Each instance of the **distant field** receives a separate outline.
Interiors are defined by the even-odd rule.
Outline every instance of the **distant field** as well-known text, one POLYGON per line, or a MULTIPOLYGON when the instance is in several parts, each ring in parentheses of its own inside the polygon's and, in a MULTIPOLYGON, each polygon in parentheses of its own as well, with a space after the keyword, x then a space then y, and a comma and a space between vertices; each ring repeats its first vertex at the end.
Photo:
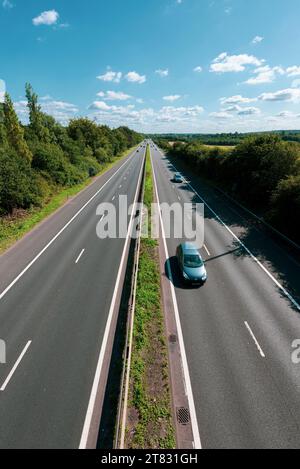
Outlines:
MULTIPOLYGON (((203 144, 204 147, 209 148, 218 148, 227 151, 229 151, 235 148, 237 146, 235 145, 218 145, 210 144, 212 145, 203 144)), ((175 143, 179 143, 177 142, 174 142, 170 141, 167 143, 173 147, 175 143)), ((180 142, 180 143, 184 143, 185 142, 180 142)))
POLYGON ((220 149, 229 151, 235 148, 237 146, 233 145, 229 145, 231 146, 227 145, 228 146, 221 145, 205 145, 207 144, 203 145, 204 147, 209 148, 218 148, 220 149))

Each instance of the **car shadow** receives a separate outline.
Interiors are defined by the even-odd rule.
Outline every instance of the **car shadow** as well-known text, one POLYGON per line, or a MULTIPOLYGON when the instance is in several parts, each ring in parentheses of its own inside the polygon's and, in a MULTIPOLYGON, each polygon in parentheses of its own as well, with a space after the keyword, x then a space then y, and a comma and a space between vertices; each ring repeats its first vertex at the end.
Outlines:
POLYGON ((165 263, 165 274, 169 281, 173 283, 173 284, 176 289, 189 290, 197 290, 203 287, 201 286, 203 285, 195 285, 184 282, 178 263, 177 257, 173 256, 168 259, 165 263))

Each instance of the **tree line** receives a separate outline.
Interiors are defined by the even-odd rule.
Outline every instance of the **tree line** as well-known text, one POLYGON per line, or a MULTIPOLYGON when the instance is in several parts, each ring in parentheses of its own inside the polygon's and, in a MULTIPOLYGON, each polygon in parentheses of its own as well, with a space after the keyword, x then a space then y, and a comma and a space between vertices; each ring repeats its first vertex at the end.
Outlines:
POLYGON ((0 216, 11 213, 16 209, 27 209, 33 206, 43 206, 53 194, 62 188, 75 185, 84 181, 100 172, 102 166, 142 140, 142 136, 126 127, 111 129, 107 126, 99 125, 86 118, 79 118, 71 120, 67 127, 59 123, 51 116, 44 113, 39 104, 37 95, 30 84, 26 84, 26 95, 29 118, 27 126, 20 122, 9 94, 5 95, 4 103, 0 104, 0 216))
POLYGON ((233 197, 264 216, 267 221, 300 244, 300 147, 299 143, 284 141, 280 135, 270 134, 262 134, 248 137, 230 151, 218 147, 212 148, 203 145, 201 141, 195 140, 189 143, 178 142, 172 145, 166 140, 161 139, 156 142, 172 155, 182 160, 198 174, 202 176, 223 188, 233 197))
POLYGON ((282 138, 282 140, 289 141, 295 141, 300 143, 300 131, 274 131, 272 132, 267 132, 241 133, 237 132, 231 133, 207 134, 168 134, 152 135, 151 138, 155 140, 161 139, 166 140, 173 142, 177 142, 178 141, 186 143, 190 143, 195 141, 199 142, 200 141, 204 144, 209 145, 232 146, 237 145, 241 143, 246 139, 250 137, 256 137, 263 136, 271 134, 276 135, 282 138))

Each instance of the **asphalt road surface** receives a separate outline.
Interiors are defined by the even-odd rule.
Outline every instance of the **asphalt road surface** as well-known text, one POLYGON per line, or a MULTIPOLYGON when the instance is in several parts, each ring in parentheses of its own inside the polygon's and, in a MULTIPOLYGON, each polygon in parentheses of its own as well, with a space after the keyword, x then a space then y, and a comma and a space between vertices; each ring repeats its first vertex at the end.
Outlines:
POLYGON ((120 162, 21 241, 0 258, 0 337, 7 344, 7 363, 0 366, 0 448, 79 448, 105 329, 126 239, 99 239, 96 234, 96 226, 100 218, 96 214, 97 206, 102 202, 112 202, 118 211, 118 195, 126 194, 130 203, 134 201, 141 172, 144 148, 120 162))
POLYGON ((186 179, 180 185, 171 182, 177 169, 155 148, 151 149, 160 202, 168 203, 205 202, 205 244, 200 252, 206 261, 208 276, 207 284, 200 288, 189 288, 182 285, 175 258, 176 247, 182 241, 173 237, 167 240, 167 244, 186 351, 200 439, 203 448, 300 448, 300 365, 293 363, 291 356, 293 351, 292 344, 295 339, 300 339, 300 265, 273 240, 263 233, 254 225, 249 225, 241 212, 192 174, 181 168, 186 179))

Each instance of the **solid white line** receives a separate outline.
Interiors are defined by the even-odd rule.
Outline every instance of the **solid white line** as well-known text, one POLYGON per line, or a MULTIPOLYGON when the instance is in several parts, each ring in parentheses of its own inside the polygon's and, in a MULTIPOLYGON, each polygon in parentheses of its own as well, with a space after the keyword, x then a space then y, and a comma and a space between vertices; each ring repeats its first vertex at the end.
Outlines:
MULTIPOLYGON (((160 215, 160 221, 161 225, 164 248, 167 261, 167 267, 169 275, 171 292, 173 304, 174 309, 180 349, 181 353, 182 365, 186 390, 186 394, 188 399, 194 443, 194 449, 200 449, 202 448, 198 425, 192 388, 189 371, 183 336, 181 325, 179 312, 175 290, 173 283, 172 273, 170 263, 170 259, 168 250, 163 222, 162 218, 161 211, 159 211, 160 215)), ((153 176, 157 202, 160 206, 156 178, 154 167, 152 159, 152 153, 150 148, 151 161, 153 172, 153 176)))
MULTIPOLYGON (((134 220, 135 210, 132 211, 126 239, 119 267, 113 295, 107 320, 96 370, 88 406, 85 420, 80 442, 79 449, 86 449, 94 411, 96 399, 100 381, 102 368, 110 330, 114 312, 115 305, 117 300, 117 296, 120 285, 121 277, 124 264, 126 260, 126 254, 128 245, 130 241, 130 235, 132 231, 134 220)), ((136 205, 143 167, 142 163, 134 200, 134 204, 136 205)))
MULTIPOLYGON (((191 189, 207 207, 219 221, 233 237, 244 249, 249 255, 257 264, 267 275, 284 294, 296 308, 300 311, 300 305, 293 297, 283 286, 268 270, 258 259, 250 250, 234 233, 219 216, 193 187, 185 178, 186 183, 191 189)), ((177 172, 176 166, 172 165, 176 170, 177 172)))
POLYGON ((115 196, 113 196, 112 201, 116 200, 115 199, 115 196))
POLYGON ((206 245, 204 244, 203 246, 206 251, 209 257, 211 255, 206 245))
POLYGON ((82 249, 82 250, 75 262, 75 264, 77 264, 85 251, 85 249, 82 249))
POLYGON ((254 341, 256 346, 259 351, 260 355, 264 358, 266 358, 264 353, 261 347, 252 330, 247 321, 244 322, 244 323, 251 336, 254 341))
POLYGON ((20 279, 32 266, 43 254, 56 240, 69 226, 83 211, 99 194, 105 187, 128 162, 132 159, 135 154, 133 153, 131 157, 123 163, 120 167, 106 182, 81 208, 67 223, 51 240, 36 256, 24 269, 8 286, 0 295, 0 301, 11 289, 20 279))
POLYGON ((21 361, 26 353, 32 342, 33 341, 28 341, 22 352, 16 362, 14 366, 6 379, 4 383, 0 389, 1 392, 5 391, 6 388, 15 372, 21 361))

